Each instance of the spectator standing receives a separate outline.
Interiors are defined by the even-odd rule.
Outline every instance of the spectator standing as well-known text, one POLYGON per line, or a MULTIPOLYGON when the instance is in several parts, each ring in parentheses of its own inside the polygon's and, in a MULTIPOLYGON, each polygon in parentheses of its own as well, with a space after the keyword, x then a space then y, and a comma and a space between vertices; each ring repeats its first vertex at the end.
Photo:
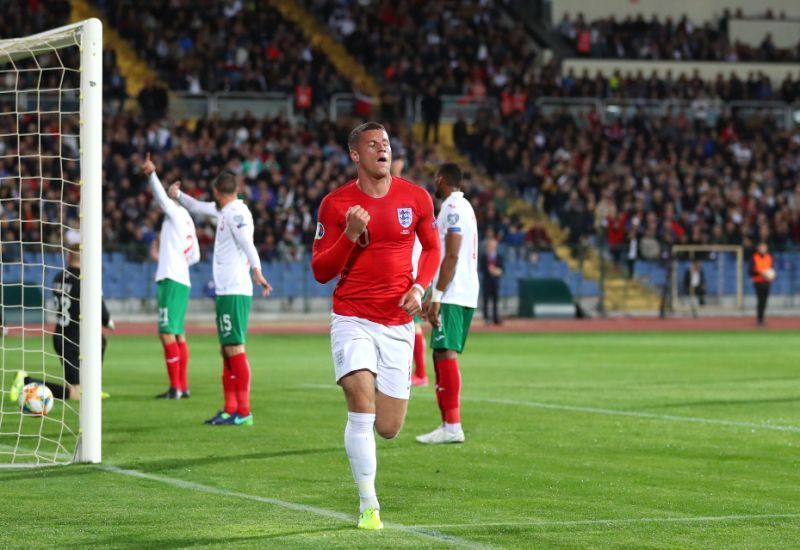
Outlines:
POLYGON ((442 109, 442 101, 437 88, 431 84, 422 99, 421 106, 424 128, 424 132, 423 139, 426 144, 429 143, 429 137, 432 131, 433 143, 439 143, 439 127, 442 109))
POLYGON ((500 283, 504 270, 504 258, 498 251, 498 243, 495 238, 491 237, 487 239, 485 252, 481 255, 480 264, 480 271, 482 279, 484 310, 484 317, 486 324, 493 323, 497 325, 501 324, 498 312, 498 306, 500 283), (490 315, 490 304, 491 306, 491 318, 490 315))
POLYGON ((705 275, 703 271, 699 260, 694 260, 690 266, 685 272, 683 284, 685 292, 689 297, 690 304, 693 316, 698 318, 698 306, 705 305, 706 284, 705 275))
POLYGON ((664 282, 662 288, 659 312, 662 319, 667 317, 667 313, 672 313, 672 296, 673 260, 672 252, 673 238, 671 232, 666 232, 664 236, 664 242, 660 250, 660 261, 665 273, 664 282))
POLYGON ((160 119, 165 116, 168 106, 168 97, 166 89, 162 86, 153 81, 149 81, 140 91, 138 95, 138 102, 146 119, 149 121, 160 119))
POLYGON ((628 278, 633 279, 634 275, 635 265, 639 252, 639 242, 637 230, 635 228, 631 228, 628 233, 627 252, 626 256, 628 271, 628 278))

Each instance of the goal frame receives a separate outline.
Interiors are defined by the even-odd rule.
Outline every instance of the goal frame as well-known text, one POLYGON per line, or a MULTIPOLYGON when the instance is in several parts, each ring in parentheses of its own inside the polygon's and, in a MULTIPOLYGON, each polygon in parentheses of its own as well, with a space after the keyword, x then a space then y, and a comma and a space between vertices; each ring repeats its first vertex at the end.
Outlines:
POLYGON ((81 39, 80 128, 81 214, 81 283, 80 364, 81 395, 80 414, 80 433, 76 455, 77 462, 100 463, 102 458, 102 403, 101 399, 102 361, 102 154, 103 28, 99 19, 94 18, 78 23, 82 28, 81 39))
POLYGON ((0 41, 0 50, 12 50, 8 55, 12 61, 40 53, 45 44, 49 50, 76 44, 74 32, 80 32, 79 150, 80 168, 80 233, 81 281, 80 345, 79 353, 81 393, 79 415, 79 431, 73 462, 100 463, 102 458, 102 416, 101 393, 102 341, 102 155, 103 28, 100 19, 92 18, 27 36, 0 41))
POLYGON ((681 281, 678 273, 676 273, 677 259, 677 255, 682 254, 719 252, 736 253, 736 288, 734 310, 743 310, 744 282, 744 248, 739 245, 675 245, 671 247, 672 257, 670 267, 673 271, 671 292, 672 296, 672 306, 675 311, 689 311, 692 307, 683 305, 680 299, 681 293, 679 292, 681 281))

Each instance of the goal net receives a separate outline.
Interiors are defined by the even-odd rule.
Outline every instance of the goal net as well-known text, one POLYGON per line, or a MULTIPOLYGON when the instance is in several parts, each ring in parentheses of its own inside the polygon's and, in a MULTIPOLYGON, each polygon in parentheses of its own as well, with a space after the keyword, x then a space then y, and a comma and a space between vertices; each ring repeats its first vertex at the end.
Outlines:
POLYGON ((744 283, 744 262, 743 247, 734 245, 677 245, 672 247, 672 266, 671 289, 673 310, 694 313, 700 315, 704 309, 720 312, 743 309, 744 283))
POLYGON ((100 462, 101 272, 101 134, 102 112, 102 25, 93 19, 27 37, 0 40, 0 291, 3 332, 0 359, 0 467, 62 464, 74 461, 100 462), (64 330, 64 344, 78 344, 77 364, 79 371, 79 400, 57 399, 47 415, 22 413, 14 386, 20 372, 32 380, 67 388, 62 361, 54 346, 55 327, 65 320, 57 315, 73 296, 65 292, 55 294, 71 253, 80 258, 79 336, 68 337, 64 330))

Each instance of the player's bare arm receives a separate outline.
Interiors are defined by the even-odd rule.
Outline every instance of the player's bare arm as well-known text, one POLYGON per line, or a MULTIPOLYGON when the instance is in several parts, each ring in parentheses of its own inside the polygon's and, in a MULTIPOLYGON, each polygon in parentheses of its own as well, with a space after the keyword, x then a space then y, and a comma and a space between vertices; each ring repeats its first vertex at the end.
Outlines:
MULTIPOLYGON (((458 261, 462 238, 462 235, 458 233, 448 233, 445 238, 445 249, 438 280, 432 296, 438 292, 439 296, 445 291, 453 279, 458 261)), ((440 326, 441 322, 439 315, 441 302, 435 299, 431 301, 426 313, 427 320, 435 327, 440 326)))

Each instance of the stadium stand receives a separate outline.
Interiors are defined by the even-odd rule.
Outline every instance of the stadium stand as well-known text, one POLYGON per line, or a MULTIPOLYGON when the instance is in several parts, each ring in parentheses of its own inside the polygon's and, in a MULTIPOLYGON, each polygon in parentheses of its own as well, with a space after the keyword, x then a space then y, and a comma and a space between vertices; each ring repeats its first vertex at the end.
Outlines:
MULTIPOLYGON (((647 20, 642 16, 619 18, 612 17, 586 21, 580 12, 573 18, 568 14, 564 14, 557 27, 559 34, 573 46, 575 55, 600 58, 670 60, 721 61, 733 62, 740 61, 783 62, 800 60, 799 43, 790 48, 777 48, 770 33, 764 34, 760 43, 756 48, 729 37, 728 28, 731 15, 728 10, 718 21, 692 22, 685 16, 678 20, 668 17, 662 20, 656 15, 647 20)), ((743 17, 740 11, 736 17, 743 17)))
MULTIPOLYGON (((726 102, 747 100, 792 102, 800 96, 800 80, 789 76, 780 84, 757 72, 705 80, 696 75, 562 73, 558 62, 531 64, 537 50, 525 27, 498 5, 469 0, 448 3, 443 11, 417 0, 388 4, 310 0, 301 2, 383 86, 386 104, 395 104, 392 129, 408 153, 407 177, 425 183, 441 158, 435 149, 418 145, 400 122, 414 116, 414 105, 454 93, 467 103, 492 98, 471 120, 453 125, 453 142, 470 160, 504 186, 490 188, 474 174, 469 184, 482 230, 498 235, 511 262, 510 273, 540 272, 567 278, 576 295, 596 295, 597 285, 588 274, 548 252, 553 243, 546 223, 533 223, 509 205, 517 198, 535 206, 567 232, 566 242, 575 254, 598 243, 622 268, 633 238, 637 241, 636 273, 657 285, 663 270, 640 249, 649 240, 663 248, 668 233, 676 243, 717 243, 749 245, 766 236, 775 250, 789 250, 800 241, 796 155, 800 140, 793 123, 767 113, 744 117, 726 106, 726 102), (569 100, 628 101, 621 111, 570 108, 569 100), (567 101, 562 109, 542 104, 549 97, 567 101), (427 44, 421 56, 414 44, 427 44), (642 101, 661 102, 659 110, 642 101)), ((195 196, 206 197, 215 171, 224 166, 241 174, 243 192, 255 215, 261 257, 279 267, 286 297, 308 293, 307 270, 291 271, 306 261, 320 196, 353 175, 342 145, 350 121, 329 121, 314 115, 292 127, 285 119, 247 115, 180 121, 164 118, 164 111, 123 111, 126 85, 112 50, 108 50, 106 89, 106 185, 104 197, 106 262, 125 262, 126 269, 151 279, 140 267, 161 222, 137 169, 145 151, 153 152, 164 182, 180 178, 195 196)), ((173 91, 280 91, 292 95, 307 82, 312 88, 312 103, 321 113, 333 93, 353 90, 349 83, 309 41, 274 9, 243 2, 199 4, 181 0, 142 8, 128 1, 93 3, 107 14, 109 22, 158 72, 173 91), (217 14, 200 19, 198 12, 217 14)), ((687 21, 599 20, 589 24, 567 18, 558 30, 570 38, 582 27, 610 39, 599 51, 628 59, 675 58, 674 48, 682 50, 681 59, 719 59, 731 54, 723 22, 693 25, 687 21), (632 40, 644 30, 661 37, 658 52, 632 40)), ((68 2, 38 6, 37 18, 13 17, 2 21, 6 35, 64 23, 68 2)), ((34 240, 36 229, 4 199, 5 239, 15 223, 24 240, 34 240)), ((735 48, 738 58, 769 61, 796 60, 796 51, 735 48)), ((112 295, 144 296, 150 287, 124 279, 108 281, 112 295)), ((211 241, 211 226, 198 226, 205 257, 211 241)), ((6 245, 4 258, 22 253, 6 245)), ((502 292, 513 295, 513 276, 502 292)))
POLYGON ((324 54, 306 40, 298 29, 290 25, 271 7, 264 3, 236 2, 223 3, 207 0, 199 2, 185 0, 145 4, 130 0, 96 2, 106 13, 109 21, 160 74, 171 89, 190 92, 243 91, 260 92, 277 91, 306 96, 305 86, 310 86, 310 107, 325 103, 331 94, 338 91, 350 91, 350 84, 337 73, 324 54))

